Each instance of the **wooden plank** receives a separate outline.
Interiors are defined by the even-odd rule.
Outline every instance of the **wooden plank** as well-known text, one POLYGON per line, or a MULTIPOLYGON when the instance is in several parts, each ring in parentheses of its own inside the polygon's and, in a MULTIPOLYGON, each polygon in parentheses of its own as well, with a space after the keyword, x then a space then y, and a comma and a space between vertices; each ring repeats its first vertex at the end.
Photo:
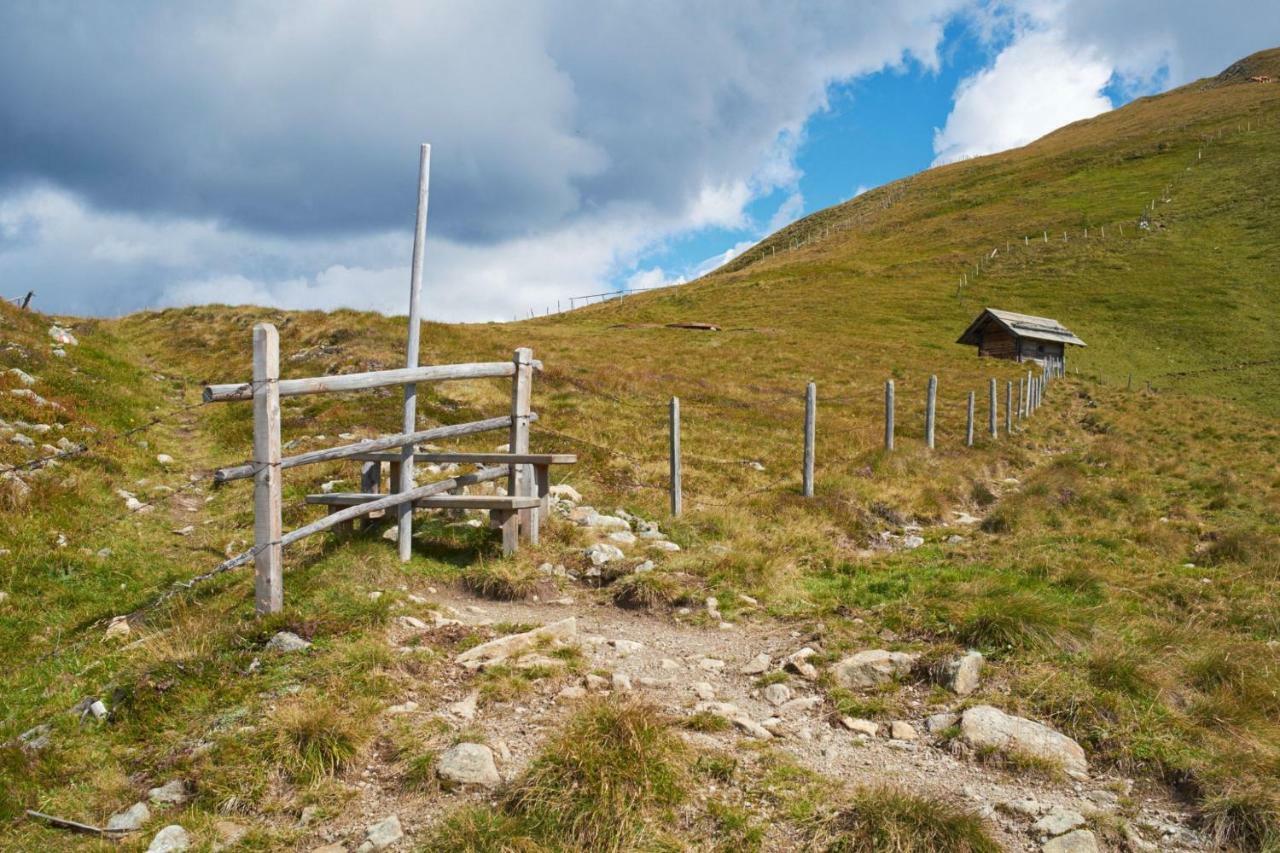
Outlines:
MULTIPOLYGON (((430 161, 430 144, 420 145, 420 161, 417 211, 411 265, 411 281, 406 350, 406 371, 418 368, 420 344, 422 275, 428 212, 430 161)), ((407 492, 414 487, 414 445, 403 445, 400 452, 400 466, 392 466, 393 478, 389 492, 407 492)), ((399 557, 402 563, 409 561, 412 554, 412 521, 413 505, 406 503, 397 507, 399 557)), ((411 433, 417 429, 417 382, 404 384, 403 415, 403 433, 411 433)))
MULTIPOLYGON (((535 496, 469 495, 446 494, 421 498, 413 502, 414 507, 425 508, 454 509, 474 509, 478 510, 531 508, 539 505, 540 498, 535 496)), ((306 496, 305 501, 308 504, 334 507, 355 506, 380 500, 386 496, 379 493, 320 493, 306 496)))
POLYGON ((930 450, 935 448, 935 428, 936 420, 935 416, 937 388, 937 375, 931 375, 928 381, 927 390, 925 424, 925 435, 926 445, 930 450))
MULTIPOLYGON (((529 416, 531 404, 532 367, 532 350, 525 346, 514 351, 512 361, 514 372, 512 387, 512 404, 508 451, 517 454, 529 453, 529 416)), ((532 471, 528 465, 516 464, 510 467, 508 494, 525 496, 533 493, 532 471)), ((536 510, 525 509, 520 511, 519 523, 522 536, 535 542, 538 534, 532 530, 539 522, 536 510)))
MULTIPOLYGON (((462 424, 437 427, 411 433, 401 434, 313 451, 282 459, 280 464, 282 469, 349 458, 372 461, 386 461, 371 457, 375 452, 408 444, 475 434, 489 431, 510 428, 510 416, 501 416, 484 420, 462 424)), ((252 476, 255 469, 251 462, 242 465, 219 469, 214 472, 214 483, 219 484, 252 476)), ((536 413, 530 413, 529 422, 535 422, 538 417, 536 413)))
POLYGON ((271 324, 256 324, 253 331, 253 340, 254 472, 255 611, 260 615, 279 612, 283 604, 282 575, 282 554, 280 406, 278 388, 279 366, 279 346, 277 329, 271 324))
MULTIPOLYGON (((415 461, 446 464, 450 463, 465 464, 525 464, 535 466, 574 464, 578 461, 576 454, 564 453, 530 453, 520 454, 496 452, 420 452, 414 454, 415 461)), ((383 461, 400 460, 399 454, 390 453, 381 455, 383 461)))
POLYGON ((885 382, 885 425, 884 444, 886 452, 894 450, 895 414, 895 393, 894 380, 890 379, 885 382))
POLYGON ((803 471, 802 476, 802 496, 807 497, 812 497, 814 493, 814 470, 816 419, 816 383, 810 382, 806 385, 804 427, 803 471))
MULTIPOLYGON (((320 393, 350 392, 422 382, 505 377, 513 375, 513 368, 509 361, 425 366, 391 370, 285 380, 279 382, 281 397, 320 393)), ((204 386, 203 402, 226 402, 252 399, 252 383, 230 383, 204 386)))
POLYGON ((669 458, 671 514, 675 517, 682 515, 681 427, 679 398, 673 396, 670 401, 669 416, 669 458))

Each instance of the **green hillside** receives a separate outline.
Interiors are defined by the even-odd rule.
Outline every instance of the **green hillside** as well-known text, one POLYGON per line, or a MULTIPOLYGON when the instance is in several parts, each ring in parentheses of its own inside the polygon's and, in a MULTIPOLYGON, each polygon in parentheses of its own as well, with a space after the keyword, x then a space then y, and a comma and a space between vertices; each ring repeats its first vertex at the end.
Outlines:
MULTIPOLYGON (((1197 843, 1280 848, 1280 615, 1280 378, 1280 249, 1274 217, 1280 190, 1280 83, 1248 83, 1250 75, 1280 76, 1280 50, 1245 59, 1223 74, 1061 129, 1021 149, 933 169, 795 222, 703 280, 523 323, 424 326, 422 362, 488 361, 529 345, 546 366, 534 383, 534 450, 578 452, 581 463, 561 476, 594 505, 657 520, 683 550, 660 560, 647 581, 554 582, 586 619, 633 619, 655 633, 699 628, 723 638, 701 605, 711 595, 741 635, 810 645, 823 668, 854 650, 884 647, 940 656, 977 647, 989 660, 981 691, 961 701, 919 673, 865 695, 819 680, 825 727, 845 715, 887 722, 986 703, 1047 722, 1080 742, 1099 778, 1138 780, 1090 829, 1119 850, 1129 824, 1141 828, 1154 802, 1189 803, 1197 843), (984 306, 1057 317, 1087 342, 1038 414, 1015 434, 963 447, 964 396, 1022 377, 1025 367, 982 359, 953 341, 984 306), (665 405, 679 395, 684 412, 685 516, 667 516, 665 405), (804 384, 818 383, 817 495, 798 496, 804 384), (928 376, 939 376, 939 448, 923 449, 923 397, 928 376), (898 450, 882 452, 882 387, 892 377, 898 389, 898 450), (877 547, 916 530, 925 542, 915 549, 877 547), (715 323, 717 332, 667 327, 680 323, 715 323)), ((116 849, 24 818, 26 808, 96 823, 172 777, 187 779, 192 802, 120 844, 141 851, 158 828, 179 820, 205 846, 231 821, 247 831, 241 849, 311 849, 329 841, 360 842, 353 813, 372 790, 414 823, 413 848, 486 850, 734 849, 859 849, 878 819, 935 839, 973 832, 972 849, 1031 844, 1001 820, 973 817, 957 785, 936 789, 941 812, 854 790, 862 782, 802 768, 783 746, 742 748, 731 760, 672 734, 696 727, 680 708, 603 704, 574 717, 541 716, 526 748, 511 742, 521 774, 495 795, 462 795, 432 781, 435 756, 456 741, 498 736, 482 729, 595 670, 568 654, 565 672, 454 674, 450 654, 518 626, 501 622, 427 635, 427 654, 408 659, 389 639, 402 615, 444 612, 427 588, 456 603, 476 589, 527 590, 544 562, 582 568, 586 532, 561 521, 541 545, 504 560, 487 532, 427 518, 407 566, 376 533, 314 538, 286 553, 286 613, 255 621, 249 575, 232 572, 161 601, 161 595, 252 541, 250 486, 211 487, 210 469, 249 458, 252 426, 247 405, 199 406, 199 385, 248 377, 253 323, 278 325, 285 377, 389 368, 403 362, 404 318, 214 306, 144 313, 115 320, 61 319, 80 341, 59 357, 50 350, 49 318, 0 305, 0 391, 28 388, 13 367, 35 378, 31 395, 0 395, 0 657, 0 849, 116 849), (411 691, 428 711, 463 685, 483 697, 476 723, 381 714, 411 691), (262 643, 285 628, 315 643, 305 658, 269 657, 262 643), (85 697, 102 697, 112 712, 100 723, 67 713, 85 697), (42 722, 51 725, 49 748, 26 750, 12 739, 42 722), (111 618, 133 613, 128 641, 103 639, 111 618), (571 768, 555 757, 593 743, 571 768), (547 791, 582 791, 566 806, 547 791), (130 512, 120 489, 145 506, 130 512)), ((398 432, 394 393, 286 399, 284 437, 307 449, 335 444, 335 435, 398 432)), ((454 423, 505 412, 509 386, 473 380, 421 389, 422 423, 454 423)), ((285 528, 318 517, 300 499, 331 479, 352 487, 359 471, 336 462, 287 474, 285 528)), ((968 759, 984 781, 1067 789, 1049 767, 968 759)), ((535 605, 480 603, 524 625, 535 605)), ((491 450, 493 434, 457 445, 491 450)))

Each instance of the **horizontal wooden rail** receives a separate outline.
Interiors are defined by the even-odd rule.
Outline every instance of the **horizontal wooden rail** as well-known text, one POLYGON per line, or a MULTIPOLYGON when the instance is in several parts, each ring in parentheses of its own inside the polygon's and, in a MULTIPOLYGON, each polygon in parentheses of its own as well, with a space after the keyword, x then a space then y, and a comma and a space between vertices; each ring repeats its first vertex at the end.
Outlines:
POLYGON ((353 506, 330 514, 312 523, 283 535, 281 539, 281 546, 287 546, 306 537, 375 511, 387 509, 466 486, 502 478, 509 474, 506 466, 487 469, 422 486, 403 492, 391 494, 380 499, 353 506))
MULTIPOLYGON (((281 459, 281 470, 299 466, 356 457, 366 454, 425 441, 462 436, 510 428, 512 418, 508 415, 469 423, 437 427, 412 433, 394 435, 305 453, 281 459)), ((214 473, 214 484, 252 477, 258 466, 251 462, 236 466, 218 469, 214 473)), ((530 421, 537 421, 537 415, 530 413, 530 421)))
MULTIPOLYGON (((496 452, 490 453, 448 452, 418 452, 413 455, 416 462, 447 464, 451 463, 488 465, 495 464, 516 464, 539 465, 575 464, 577 460, 576 454, 553 453, 532 453, 520 454, 496 452)), ((359 461, 399 463, 402 458, 400 454, 392 452, 361 454, 353 458, 359 461)))
MULTIPOLYGON (((284 397, 315 393, 344 392, 423 382, 514 376, 515 367, 512 361, 436 365, 380 371, 307 378, 278 380, 279 396, 284 397)), ((208 385, 203 388, 203 402, 221 402, 251 400, 253 396, 252 382, 208 385)), ((535 369, 541 369, 541 362, 534 362, 535 369)))

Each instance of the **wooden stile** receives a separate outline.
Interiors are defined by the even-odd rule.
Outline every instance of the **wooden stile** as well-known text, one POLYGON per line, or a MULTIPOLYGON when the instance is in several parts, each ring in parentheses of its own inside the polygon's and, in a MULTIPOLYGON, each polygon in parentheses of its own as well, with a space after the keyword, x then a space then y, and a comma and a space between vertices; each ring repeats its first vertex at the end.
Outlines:
MULTIPOLYGON (((368 390, 416 382, 461 380, 480 378, 504 378, 512 375, 513 369, 511 362, 489 362, 447 365, 435 365, 401 369, 329 376, 280 380, 280 397, 299 396, 309 394, 368 390)), ((206 385, 203 390, 203 402, 232 402, 252 399, 252 382, 206 385)))
POLYGON ((272 324, 256 324, 253 331, 254 472, 254 512, 255 611, 259 614, 280 612, 283 604, 282 552, 280 407, 278 383, 279 373, 279 344, 277 329, 272 324))
POLYGON ((805 405, 802 491, 803 497, 812 497, 814 493, 814 472, 816 401, 816 384, 810 381, 806 387, 805 405))

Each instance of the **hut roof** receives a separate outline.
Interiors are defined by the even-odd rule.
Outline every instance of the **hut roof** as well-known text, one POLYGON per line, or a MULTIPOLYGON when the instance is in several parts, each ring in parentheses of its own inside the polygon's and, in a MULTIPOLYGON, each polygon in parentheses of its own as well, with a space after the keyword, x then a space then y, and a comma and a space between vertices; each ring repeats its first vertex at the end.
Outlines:
POLYGON ((970 325, 956 343, 976 345, 980 343, 979 333, 983 327, 992 322, 999 324, 1017 337, 1058 342, 1080 346, 1087 345, 1055 319, 1047 318, 990 308, 986 308, 970 325))

